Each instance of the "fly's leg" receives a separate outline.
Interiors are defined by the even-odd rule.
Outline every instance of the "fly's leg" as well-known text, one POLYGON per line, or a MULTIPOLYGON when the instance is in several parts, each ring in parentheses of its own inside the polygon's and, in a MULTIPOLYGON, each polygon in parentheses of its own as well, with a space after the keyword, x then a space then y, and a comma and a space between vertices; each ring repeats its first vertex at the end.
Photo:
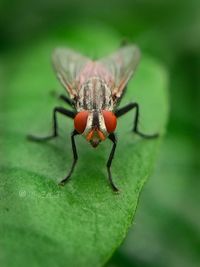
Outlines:
POLYGON ((112 161, 114 157, 116 147, 117 143, 117 141, 116 137, 114 133, 111 133, 108 137, 113 143, 113 144, 109 157, 107 162, 107 166, 108 176, 110 184, 112 187, 113 191, 117 192, 118 191, 119 191, 117 187, 115 185, 112 179, 111 168, 110 170, 112 162, 112 161))
POLYGON ((74 101, 68 97, 62 94, 59 96, 59 98, 69 105, 74 108, 74 101))
POLYGON ((67 103, 70 107, 74 108, 74 103, 75 105, 74 100, 63 94, 58 94, 57 92, 53 91, 51 93, 53 97, 57 97, 55 98, 63 100, 66 104, 67 103))
POLYGON ((139 114, 139 107, 138 103, 131 103, 117 110, 116 111, 115 113, 116 117, 119 117, 125 114, 131 110, 135 108, 136 110, 135 116, 133 124, 133 129, 131 130, 140 136, 147 139, 156 138, 160 135, 158 133, 154 134, 145 134, 141 132, 138 130, 139 114))
POLYGON ((78 158, 77 149, 76 150, 75 136, 79 134, 76 130, 74 130, 71 135, 71 140, 73 155, 73 161, 69 172, 67 176, 59 183, 60 185, 64 186, 67 181, 68 181, 72 174, 75 166, 77 162, 78 158))
POLYGON ((40 142, 42 141, 46 141, 54 138, 58 136, 58 134, 57 127, 58 129, 57 120, 57 113, 59 113, 71 118, 74 118, 75 116, 75 112, 65 109, 61 107, 55 107, 53 111, 53 133, 50 135, 49 136, 41 137, 30 135, 27 136, 29 140, 34 141, 40 142))

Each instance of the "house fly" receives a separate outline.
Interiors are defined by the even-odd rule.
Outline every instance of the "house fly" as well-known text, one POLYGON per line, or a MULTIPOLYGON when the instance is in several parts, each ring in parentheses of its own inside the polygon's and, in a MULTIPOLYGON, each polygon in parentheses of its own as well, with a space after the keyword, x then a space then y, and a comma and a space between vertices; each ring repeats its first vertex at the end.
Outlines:
POLYGON ((71 141, 73 156, 73 161, 70 169, 65 178, 59 183, 63 185, 68 181, 72 174, 78 158, 75 140, 76 135, 82 135, 93 147, 97 147, 100 143, 108 138, 113 144, 107 163, 108 178, 111 186, 114 191, 119 191, 112 178, 111 169, 111 165, 115 152, 117 141, 115 132, 117 125, 117 119, 129 111, 135 108, 135 114, 133 122, 133 127, 132 131, 136 134, 144 138, 155 138, 159 134, 154 134, 150 135, 142 133, 138 128, 139 110, 139 104, 134 102, 128 104, 123 107, 119 108, 119 103, 126 88, 128 82, 135 72, 140 59, 140 49, 135 45, 131 44, 120 48, 115 52, 101 59, 94 61, 69 48, 58 48, 54 50, 52 57, 53 67, 59 80, 64 87, 69 96, 61 95, 60 98, 66 102, 72 109, 68 109, 61 107, 55 107, 53 111, 53 131, 51 135, 45 137, 27 136, 34 141, 44 141, 52 139, 58 136, 57 123, 57 114, 59 113, 73 119, 74 121, 74 128, 71 134, 71 141))

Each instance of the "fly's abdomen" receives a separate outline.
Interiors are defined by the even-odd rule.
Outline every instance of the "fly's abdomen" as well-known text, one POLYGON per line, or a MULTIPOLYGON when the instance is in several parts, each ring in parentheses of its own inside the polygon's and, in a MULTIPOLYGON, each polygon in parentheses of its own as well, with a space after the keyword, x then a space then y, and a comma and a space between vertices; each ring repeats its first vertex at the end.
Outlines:
POLYGON ((92 77, 86 82, 82 85, 78 94, 77 104, 76 107, 77 107, 77 111, 86 110, 101 110, 105 109, 108 110, 112 110, 113 108, 113 102, 110 89, 104 81, 98 77, 92 77))

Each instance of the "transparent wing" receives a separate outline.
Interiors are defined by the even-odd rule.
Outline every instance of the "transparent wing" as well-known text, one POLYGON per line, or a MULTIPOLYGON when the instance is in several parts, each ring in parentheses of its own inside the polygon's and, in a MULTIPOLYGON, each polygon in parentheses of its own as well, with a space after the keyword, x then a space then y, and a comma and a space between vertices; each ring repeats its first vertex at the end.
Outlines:
POLYGON ((53 53, 52 57, 53 65, 55 71, 58 78, 62 84, 66 89, 72 98, 74 98, 77 94, 77 90, 79 86, 80 80, 80 75, 79 75, 83 69, 87 64, 91 62, 90 58, 85 57, 78 53, 70 49, 66 48, 56 48, 53 53))
POLYGON ((97 61, 101 64, 109 71, 112 77, 113 82, 112 89, 111 87, 113 96, 117 97, 117 98, 121 97, 121 96, 126 85, 129 79, 131 78, 135 71, 140 59, 140 52, 139 48, 135 45, 129 45, 119 49, 118 51, 114 53, 109 56, 97 61))

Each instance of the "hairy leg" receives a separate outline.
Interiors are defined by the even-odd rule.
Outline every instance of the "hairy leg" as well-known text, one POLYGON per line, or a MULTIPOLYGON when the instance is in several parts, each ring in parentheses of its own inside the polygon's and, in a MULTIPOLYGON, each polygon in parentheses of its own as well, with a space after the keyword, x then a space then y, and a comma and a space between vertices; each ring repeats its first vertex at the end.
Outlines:
POLYGON ((37 142, 45 141, 49 140, 58 136, 58 134, 57 127, 58 129, 57 120, 57 113, 59 113, 68 117, 73 118, 74 118, 75 114, 76 113, 70 110, 65 109, 61 107, 55 107, 53 111, 53 131, 51 135, 43 137, 41 137, 30 135, 27 136, 29 140, 34 141, 39 141, 37 142))
POLYGON ((112 179, 111 168, 110 170, 112 162, 112 161, 114 157, 116 147, 117 143, 117 141, 116 137, 114 133, 112 133, 107 137, 112 141, 113 145, 107 162, 107 168, 109 181, 112 187, 112 188, 115 192, 119 191, 117 187, 115 185, 112 179))
POLYGON ((147 139, 155 138, 159 136, 159 134, 158 133, 154 134, 145 134, 139 131, 141 130, 138 129, 139 115, 139 107, 138 103, 130 103, 123 107, 117 110, 116 110, 115 114, 118 118, 119 117, 125 114, 131 110, 135 108, 136 110, 135 116, 134 118, 133 127, 132 131, 139 135, 140 136, 147 139))
POLYGON ((74 130, 71 135, 71 140, 73 155, 73 160, 70 170, 68 174, 59 184, 64 186, 67 181, 68 181, 72 174, 75 166, 77 162, 78 158, 77 149, 76 150, 75 136, 79 134, 76 130, 74 130))

